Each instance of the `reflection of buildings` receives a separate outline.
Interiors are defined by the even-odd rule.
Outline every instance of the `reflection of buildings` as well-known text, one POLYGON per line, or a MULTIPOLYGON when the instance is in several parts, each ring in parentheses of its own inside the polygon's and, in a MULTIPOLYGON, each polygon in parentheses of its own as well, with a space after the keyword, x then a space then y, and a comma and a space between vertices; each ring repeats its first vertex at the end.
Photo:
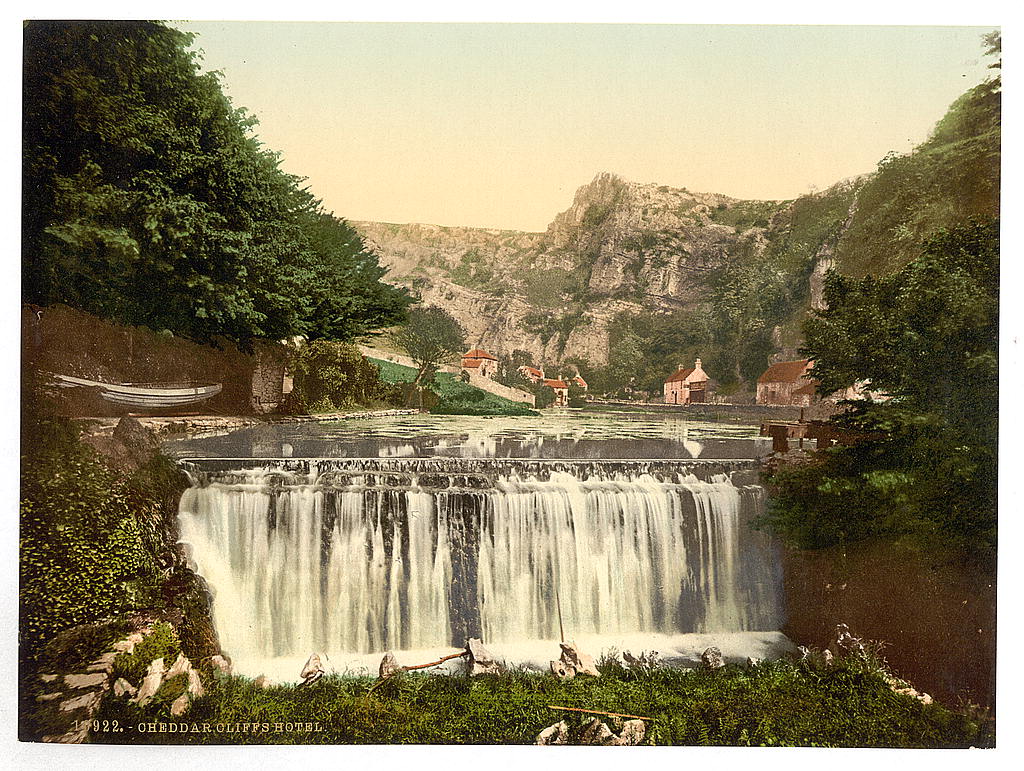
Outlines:
POLYGON ((697 357, 694 367, 685 368, 680 364, 678 369, 664 382, 664 403, 669 404, 679 404, 702 403, 706 402, 706 396, 708 377, 701 365, 701 359, 697 357))

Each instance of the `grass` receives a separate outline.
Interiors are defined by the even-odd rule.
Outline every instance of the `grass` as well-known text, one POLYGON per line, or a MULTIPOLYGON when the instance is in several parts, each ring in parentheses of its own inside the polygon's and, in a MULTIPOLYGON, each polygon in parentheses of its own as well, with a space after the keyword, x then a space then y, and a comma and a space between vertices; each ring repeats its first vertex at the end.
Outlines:
POLYGON ((564 719, 575 732, 592 719, 579 713, 549 710, 549 704, 649 716, 644 744, 861 747, 949 747, 992 746, 992 726, 980 716, 955 712, 936 704, 925 705, 911 697, 894 693, 879 672, 855 660, 817 671, 792 662, 776 661, 745 667, 730 665, 719 671, 669 669, 631 670, 616 664, 601 664, 602 678, 580 678, 563 683, 546 674, 518 671, 476 678, 410 673, 395 678, 369 694, 372 678, 330 675, 307 687, 284 685, 263 689, 242 676, 219 677, 185 717, 189 724, 209 724, 209 732, 139 734, 136 725, 161 718, 153 710, 140 710, 123 700, 107 699, 100 717, 130 727, 122 734, 99 734, 92 740, 111 743, 354 744, 529 744, 543 728, 564 719), (256 731, 226 733, 216 727, 242 723, 259 725, 256 731))
MULTIPOLYGON (((462 381, 448 372, 438 372, 428 387, 439 397, 439 403, 430 409, 431 414, 489 416, 501 415, 524 416, 534 416, 538 414, 523 403, 519 403, 485 391, 462 381)), ((380 378, 386 382, 396 384, 413 382, 416 372, 414 368, 383 360, 371 359, 380 369, 380 378)))

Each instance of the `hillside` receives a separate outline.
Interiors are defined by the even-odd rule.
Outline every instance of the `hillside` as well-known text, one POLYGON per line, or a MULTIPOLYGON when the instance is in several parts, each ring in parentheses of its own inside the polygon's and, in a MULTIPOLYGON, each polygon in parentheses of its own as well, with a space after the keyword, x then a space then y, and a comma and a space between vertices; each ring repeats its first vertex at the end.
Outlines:
POLYGON ((466 328, 468 342, 506 356, 527 350, 536 364, 578 363, 600 378, 602 368, 613 385, 631 377, 652 385, 680 361, 701 354, 722 383, 748 384, 771 360, 795 356, 800 343, 800 321, 819 300, 823 275, 832 267, 856 275, 888 272, 908 262, 929 232, 976 217, 998 217, 1000 124, 998 80, 978 86, 957 100, 926 142, 907 156, 888 155, 874 172, 789 201, 740 200, 724 195, 629 181, 605 172, 577 190, 570 208, 556 215, 544 233, 363 222, 351 222, 390 270, 388 280, 419 293, 425 303, 447 307, 466 328))

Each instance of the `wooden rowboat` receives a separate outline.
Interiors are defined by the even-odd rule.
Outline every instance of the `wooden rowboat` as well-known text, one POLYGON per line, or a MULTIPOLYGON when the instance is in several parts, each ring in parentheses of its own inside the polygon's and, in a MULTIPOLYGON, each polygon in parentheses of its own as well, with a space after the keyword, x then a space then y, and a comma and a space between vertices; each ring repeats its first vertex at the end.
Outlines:
POLYGON ((133 407, 152 409, 177 407, 195 403, 211 398, 222 390, 222 384, 195 385, 184 383, 134 383, 114 384, 63 375, 53 374, 54 379, 60 387, 82 387, 97 388, 102 399, 115 404, 133 407))

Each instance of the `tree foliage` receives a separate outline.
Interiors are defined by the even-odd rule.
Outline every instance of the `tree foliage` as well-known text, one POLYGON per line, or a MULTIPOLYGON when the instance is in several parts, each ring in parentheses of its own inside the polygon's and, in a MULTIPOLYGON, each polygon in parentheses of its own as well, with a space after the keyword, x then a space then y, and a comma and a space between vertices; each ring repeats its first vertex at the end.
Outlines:
POLYGON ((890 276, 854 279, 836 274, 828 276, 824 295, 829 307, 806 322, 806 353, 815 360, 815 373, 825 392, 841 389, 863 380, 894 398, 887 403, 864 402, 835 420, 853 428, 875 432, 877 437, 849 446, 820 451, 812 464, 784 467, 773 477, 769 513, 761 522, 800 546, 815 548, 872 537, 903 539, 941 549, 951 548, 987 563, 995 555, 998 410, 998 221, 971 224, 940 232, 927 242, 920 257, 890 276))
POLYGON ((371 406, 399 401, 399 389, 381 381, 379 367, 366 359, 355 345, 324 340, 315 340, 304 344, 296 351, 290 366, 293 376, 294 388, 289 398, 289 408, 296 412, 322 413, 359 406, 371 406))
POLYGON ((202 342, 219 336, 243 342, 256 338, 280 339, 296 335, 344 339, 401 321, 409 299, 405 292, 381 283, 384 271, 351 226, 323 210, 319 201, 303 187, 303 180, 280 170, 278 156, 264 148, 252 132, 255 120, 223 95, 217 73, 200 74, 196 54, 187 50, 194 36, 155 22, 32 22, 26 24, 23 99, 23 271, 25 300, 44 305, 62 302, 119 322, 168 330, 202 342))
POLYGON ((416 306, 409 311, 407 324, 391 333, 393 342, 409 355, 417 365, 418 370, 414 383, 418 385, 431 379, 440 365, 453 360, 465 351, 465 332, 457 320, 445 310, 436 306, 416 306))

